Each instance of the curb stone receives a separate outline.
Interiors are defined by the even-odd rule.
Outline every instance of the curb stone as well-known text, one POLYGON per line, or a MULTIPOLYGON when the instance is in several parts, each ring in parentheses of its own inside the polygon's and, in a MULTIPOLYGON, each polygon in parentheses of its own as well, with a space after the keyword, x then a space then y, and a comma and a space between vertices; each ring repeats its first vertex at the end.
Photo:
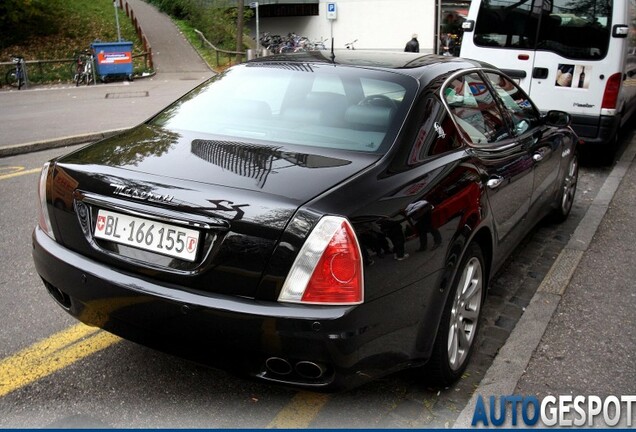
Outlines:
POLYGON ((0 158, 34 152, 44 150, 74 145, 88 143, 113 136, 129 130, 129 128, 121 129, 78 135, 63 137, 50 140, 37 141, 21 144, 0 147, 0 158))
POLYGON ((629 145, 615 165, 566 246, 559 255, 506 342, 499 352, 479 385, 453 425, 454 429, 464 429, 473 428, 471 424, 478 396, 487 397, 513 394, 519 381, 539 344, 584 253, 588 248, 618 188, 630 165, 636 156, 636 138, 633 137, 629 145))

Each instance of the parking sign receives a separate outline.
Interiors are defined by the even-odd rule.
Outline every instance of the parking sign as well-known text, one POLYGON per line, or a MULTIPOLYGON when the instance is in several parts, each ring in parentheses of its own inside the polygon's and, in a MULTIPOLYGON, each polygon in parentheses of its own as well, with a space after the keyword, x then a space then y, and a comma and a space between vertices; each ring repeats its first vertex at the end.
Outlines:
POLYGON ((337 9, 335 1, 330 3, 327 3, 327 19, 330 20, 335 20, 337 17, 337 9))

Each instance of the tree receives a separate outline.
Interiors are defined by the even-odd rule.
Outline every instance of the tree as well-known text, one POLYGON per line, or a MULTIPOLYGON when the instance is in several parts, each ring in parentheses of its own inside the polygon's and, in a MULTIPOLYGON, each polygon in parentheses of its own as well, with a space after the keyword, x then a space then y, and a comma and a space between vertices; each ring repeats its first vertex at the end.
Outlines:
MULTIPOLYGON (((238 0, 237 5, 237 25, 236 52, 243 52, 243 33, 244 11, 244 0, 238 0)), ((242 61, 241 55, 237 53, 236 59, 237 63, 242 61)))
POLYGON ((21 39, 27 38, 35 33, 39 35, 56 32, 55 19, 58 15, 57 10, 57 1, 53 0, 0 0, 0 47, 9 45, 21 39))

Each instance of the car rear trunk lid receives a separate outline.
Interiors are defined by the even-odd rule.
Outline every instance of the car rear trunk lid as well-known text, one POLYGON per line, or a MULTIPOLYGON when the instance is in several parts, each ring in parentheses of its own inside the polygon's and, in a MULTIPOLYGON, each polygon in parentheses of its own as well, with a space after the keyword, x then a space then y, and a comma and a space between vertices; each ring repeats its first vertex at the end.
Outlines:
POLYGON ((274 149, 252 144, 185 138, 170 139, 167 146, 164 138, 143 127, 129 135, 108 139, 59 159, 54 166, 50 199, 57 240, 71 249, 121 269, 170 283, 181 289, 254 297, 258 286, 274 249, 289 220, 303 203, 338 184, 375 161, 377 155, 337 158, 325 154, 301 153, 281 146, 274 149), (195 250, 181 257, 164 250, 170 242, 174 248, 195 250), (172 230, 172 239, 165 237, 172 230), (140 141, 139 133, 147 137, 140 141))

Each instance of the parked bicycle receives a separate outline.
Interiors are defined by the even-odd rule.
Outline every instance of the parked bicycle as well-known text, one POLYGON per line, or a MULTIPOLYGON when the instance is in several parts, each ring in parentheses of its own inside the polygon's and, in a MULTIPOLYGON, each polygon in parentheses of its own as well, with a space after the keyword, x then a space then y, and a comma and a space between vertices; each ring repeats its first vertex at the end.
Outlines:
POLYGON ((325 50, 325 39, 321 39, 317 42, 312 42, 306 37, 297 35, 294 33, 289 33, 286 37, 282 37, 279 35, 272 35, 268 33, 263 33, 260 38, 260 45, 272 53, 282 53, 308 51, 319 50, 325 50))
POLYGON ((345 44, 345 47, 348 49, 355 50, 355 46, 354 45, 358 40, 356 39, 350 42, 345 44))
POLYGON ((95 83, 94 70, 94 57, 91 50, 83 50, 83 51, 75 55, 75 62, 73 66, 73 80, 76 84, 78 86, 83 83, 88 86, 91 82, 95 83))
POLYGON ((23 56, 11 56, 11 60, 15 67, 11 69, 6 73, 5 78, 7 84, 12 87, 17 87, 19 91, 22 87, 27 85, 27 80, 26 65, 23 56))

